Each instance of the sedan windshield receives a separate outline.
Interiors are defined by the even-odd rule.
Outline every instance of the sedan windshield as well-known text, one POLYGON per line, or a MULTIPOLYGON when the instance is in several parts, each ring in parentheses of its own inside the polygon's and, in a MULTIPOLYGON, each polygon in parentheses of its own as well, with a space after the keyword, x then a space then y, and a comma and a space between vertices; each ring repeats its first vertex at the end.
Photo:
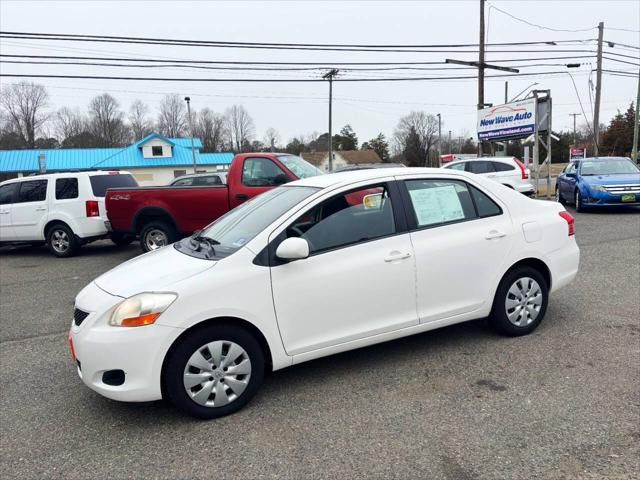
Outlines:
POLYGON ((592 161, 586 160, 582 162, 581 169, 581 175, 607 175, 640 173, 640 169, 629 160, 623 158, 619 159, 616 159, 600 161, 592 161))
POLYGON ((242 204, 229 212, 205 228, 199 233, 199 237, 204 237, 214 241, 215 257, 225 257, 235 252, 248 242, 284 213, 306 198, 312 195, 320 189, 312 187, 280 187, 268 191, 242 204))
POLYGON ((300 157, 293 155, 280 155, 276 158, 281 162, 299 179, 306 178, 323 174, 323 172, 300 157))

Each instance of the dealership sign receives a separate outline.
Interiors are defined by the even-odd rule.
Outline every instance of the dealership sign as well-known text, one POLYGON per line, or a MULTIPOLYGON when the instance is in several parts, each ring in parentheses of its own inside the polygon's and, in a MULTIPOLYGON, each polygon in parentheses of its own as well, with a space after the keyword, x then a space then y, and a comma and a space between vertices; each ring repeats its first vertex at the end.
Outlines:
POLYGON ((575 160, 584 159, 586 155, 586 149, 583 147, 570 147, 570 161, 575 160))
POLYGON ((535 132, 536 120, 536 99, 532 98, 502 105, 495 106, 483 109, 478 111, 478 122, 477 127, 478 139, 487 141, 508 138, 514 138, 527 136, 535 132))

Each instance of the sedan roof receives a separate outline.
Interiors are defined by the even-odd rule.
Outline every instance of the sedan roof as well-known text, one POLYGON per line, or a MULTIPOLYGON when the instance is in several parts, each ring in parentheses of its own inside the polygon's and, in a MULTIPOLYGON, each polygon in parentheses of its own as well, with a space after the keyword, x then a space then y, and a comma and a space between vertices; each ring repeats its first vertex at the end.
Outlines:
POLYGON ((425 168, 413 167, 405 168, 396 167, 394 168, 354 170, 310 177, 286 184, 296 186, 307 186, 321 188, 325 188, 342 184, 355 183, 361 181, 380 179, 396 176, 404 176, 418 174, 453 175, 464 177, 468 177, 472 175, 466 172, 451 170, 445 170, 438 168, 425 168))

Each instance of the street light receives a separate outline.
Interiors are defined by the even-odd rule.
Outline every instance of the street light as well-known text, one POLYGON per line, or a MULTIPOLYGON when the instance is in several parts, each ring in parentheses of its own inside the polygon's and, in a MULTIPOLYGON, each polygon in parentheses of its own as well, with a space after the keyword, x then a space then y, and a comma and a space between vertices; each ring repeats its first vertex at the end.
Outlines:
POLYGON ((190 103, 190 97, 186 96, 184 99, 187 105, 188 115, 189 126, 190 130, 191 144, 192 157, 194 173, 195 175, 197 172, 196 159, 194 141, 194 136, 192 120, 191 116, 190 103))
POLYGON ((508 103, 515 101, 518 97, 527 91, 532 87, 538 85, 538 83, 536 82, 530 85, 523 90, 517 95, 511 99, 508 103))

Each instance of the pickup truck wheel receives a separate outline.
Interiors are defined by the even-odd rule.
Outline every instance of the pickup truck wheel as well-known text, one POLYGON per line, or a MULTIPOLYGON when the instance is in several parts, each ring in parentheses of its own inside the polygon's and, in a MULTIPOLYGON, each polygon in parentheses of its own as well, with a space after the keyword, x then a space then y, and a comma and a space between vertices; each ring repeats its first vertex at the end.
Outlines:
POLYGON ((133 242, 135 238, 133 235, 123 234, 117 233, 113 233, 110 237, 111 241, 116 245, 120 247, 126 246, 133 242))
POLYGON ((170 225, 161 221, 154 221, 145 225, 142 229, 140 235, 140 242, 143 252, 148 252, 170 244, 176 241, 177 237, 175 229, 170 225))
POLYGON ((74 256, 80 245, 71 229, 65 225, 61 224, 56 224, 49 228, 47 235, 47 244, 51 253, 58 257, 64 258, 74 256))
POLYGON ((264 375, 264 356, 258 341, 249 332, 235 325, 215 324, 194 331, 186 335, 167 357, 163 379, 168 398, 182 412, 201 419, 211 419, 234 413, 248 403, 261 385, 264 375))

